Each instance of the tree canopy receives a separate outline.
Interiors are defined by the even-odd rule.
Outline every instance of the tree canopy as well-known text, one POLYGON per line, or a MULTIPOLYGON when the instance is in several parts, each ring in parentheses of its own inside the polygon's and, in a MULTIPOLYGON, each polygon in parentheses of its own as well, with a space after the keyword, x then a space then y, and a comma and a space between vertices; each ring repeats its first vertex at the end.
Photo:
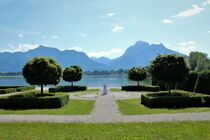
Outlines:
POLYGON ((147 73, 145 69, 140 67, 134 67, 130 69, 129 69, 128 73, 128 77, 130 80, 137 81, 139 87, 139 81, 141 81, 145 79, 147 75, 147 73))
POLYGON ((71 86, 73 86, 73 82, 80 81, 82 78, 83 72, 81 68, 82 67, 76 66, 78 65, 74 65, 72 66, 71 66, 67 68, 63 71, 63 80, 69 82, 71 82, 71 86))
POLYGON ((207 54, 200 52, 191 52, 188 58, 189 63, 192 71, 201 71, 210 69, 210 59, 209 59, 207 54))
POLYGON ((170 92, 170 87, 178 82, 180 82, 184 81, 189 72, 189 69, 183 57, 178 56, 174 55, 158 55, 155 60, 152 62, 150 72, 153 78, 157 80, 165 83, 168 85, 169 91, 170 92))
POLYGON ((43 85, 56 85, 60 82, 60 78, 62 74, 62 70, 60 66, 57 61, 51 58, 47 57, 35 57, 27 62, 23 68, 23 75, 27 83, 28 83, 31 85, 37 85, 41 86, 41 93, 43 93, 43 85))

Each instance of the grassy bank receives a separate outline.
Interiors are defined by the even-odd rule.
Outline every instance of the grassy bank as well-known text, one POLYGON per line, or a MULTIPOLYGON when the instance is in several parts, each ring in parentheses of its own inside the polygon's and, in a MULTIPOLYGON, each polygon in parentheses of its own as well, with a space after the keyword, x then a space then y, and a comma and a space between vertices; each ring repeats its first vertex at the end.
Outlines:
POLYGON ((157 108, 153 109, 143 106, 145 105, 140 104, 140 99, 129 99, 127 100, 119 100, 117 101, 119 108, 120 112, 123 114, 128 115, 132 115, 149 114, 154 114, 171 113, 177 113, 194 112, 210 112, 210 107, 199 107, 183 108, 157 108))
POLYGON ((183 122, 161 123, 121 123, 99 124, 69 124, 35 123, 0 123, 0 133, 1 139, 10 140, 58 140, 62 140, 73 139, 82 140, 87 139, 96 140, 100 139, 101 140, 110 139, 108 140, 123 139, 154 140, 185 140, 206 140, 210 138, 210 124, 209 120, 204 122, 183 122))

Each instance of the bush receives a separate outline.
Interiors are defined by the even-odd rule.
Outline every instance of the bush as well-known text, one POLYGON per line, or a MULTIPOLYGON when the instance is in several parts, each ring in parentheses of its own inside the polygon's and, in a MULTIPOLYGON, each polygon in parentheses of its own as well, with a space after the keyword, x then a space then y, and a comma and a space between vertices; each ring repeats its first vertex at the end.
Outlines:
POLYGON ((17 87, 17 92, 27 91, 30 90, 34 90, 35 88, 35 86, 19 86, 21 87, 17 87))
POLYGON ((199 74, 198 80, 197 84, 195 88, 195 92, 207 94, 210 94, 210 70, 208 71, 204 71, 199 74))
POLYGON ((202 101, 202 97, 203 99, 204 95, 197 94, 199 95, 197 95, 192 93, 181 91, 176 91, 176 93, 170 94, 167 93, 169 92, 159 92, 147 94, 142 94, 141 97, 141 103, 145 105, 146 106, 153 108, 163 108, 161 107, 171 108, 178 107, 176 108, 187 107, 199 107, 204 105, 202 101))
POLYGON ((1 89, 0 87, 0 94, 4 94, 17 92, 16 88, 3 88, 1 89))
POLYGON ((49 89, 50 94, 51 93, 62 92, 70 92, 79 91, 83 91, 87 90, 87 87, 85 86, 56 86, 58 87, 50 88, 49 89))
POLYGON ((20 92, 24 91, 36 89, 35 88, 34 86, 0 86, 0 94, 12 93, 16 92, 20 92))
POLYGON ((159 86, 145 86, 139 85, 141 86, 123 86, 122 85, 121 90, 128 91, 151 91, 155 92, 159 91, 159 86))
POLYGON ((0 100, 0 108, 7 109, 46 109, 55 108, 59 108, 67 104, 68 104, 69 100, 69 96, 68 95, 54 94, 46 94, 40 95, 42 94, 37 94, 37 92, 28 92, 30 93, 18 94, 6 97, 1 97, 0 100))
POLYGON ((189 74, 186 80, 185 85, 185 90, 188 91, 193 92, 194 91, 198 76, 198 73, 194 72, 193 72, 189 74))

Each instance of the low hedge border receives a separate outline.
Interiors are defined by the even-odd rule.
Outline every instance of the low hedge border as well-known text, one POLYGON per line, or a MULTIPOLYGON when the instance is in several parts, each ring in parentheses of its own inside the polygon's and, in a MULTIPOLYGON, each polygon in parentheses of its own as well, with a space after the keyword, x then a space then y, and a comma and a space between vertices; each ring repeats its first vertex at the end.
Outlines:
POLYGON ((160 90, 159 86, 151 86, 149 85, 145 86, 139 85, 141 86, 123 86, 122 85, 121 90, 126 91, 147 91, 158 92, 160 90))
POLYGON ((5 97, 1 97, 0 100, 0 108, 3 109, 44 109, 59 108, 67 104, 68 104, 69 100, 69 96, 68 95, 58 94, 50 94, 46 96, 43 97, 33 96, 37 94, 37 92, 33 91, 35 92, 28 92, 26 93, 13 95, 5 97))
POLYGON ((87 87, 85 86, 56 86, 58 87, 49 88, 49 93, 64 92, 70 92, 79 91, 83 91, 87 90, 87 87))
POLYGON ((0 86, 0 94, 4 94, 18 92, 26 91, 30 90, 34 90, 35 88, 35 86, 0 86))
POLYGON ((173 91, 176 92, 169 95, 168 92, 160 92, 144 94, 141 95, 141 103, 146 106, 148 107, 155 108, 165 108, 163 107, 170 108, 174 108, 191 107, 195 107, 210 106, 210 96, 205 95, 201 94, 197 94, 189 92, 181 91, 173 91))

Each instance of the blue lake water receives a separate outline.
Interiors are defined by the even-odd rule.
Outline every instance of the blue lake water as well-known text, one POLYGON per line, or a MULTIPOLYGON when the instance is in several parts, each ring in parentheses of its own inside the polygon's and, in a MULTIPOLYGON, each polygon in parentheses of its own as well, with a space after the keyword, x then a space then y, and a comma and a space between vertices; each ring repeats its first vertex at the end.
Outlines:
MULTIPOLYGON (((124 85, 134 85, 138 84, 134 81, 128 80, 127 76, 126 74, 122 74, 120 75, 84 75, 81 81, 77 82, 74 83, 77 85, 87 85, 89 87, 101 87, 105 84, 109 87, 120 87, 124 85)), ((0 86, 5 86, 24 85, 28 85, 25 81, 25 79, 24 78, 20 76, 21 77, 0 77, 0 86)), ((62 80, 61 81, 58 85, 69 85, 71 84, 62 80)), ((145 80, 141 83, 147 84, 150 84, 150 82, 147 78, 147 80, 145 80)))

